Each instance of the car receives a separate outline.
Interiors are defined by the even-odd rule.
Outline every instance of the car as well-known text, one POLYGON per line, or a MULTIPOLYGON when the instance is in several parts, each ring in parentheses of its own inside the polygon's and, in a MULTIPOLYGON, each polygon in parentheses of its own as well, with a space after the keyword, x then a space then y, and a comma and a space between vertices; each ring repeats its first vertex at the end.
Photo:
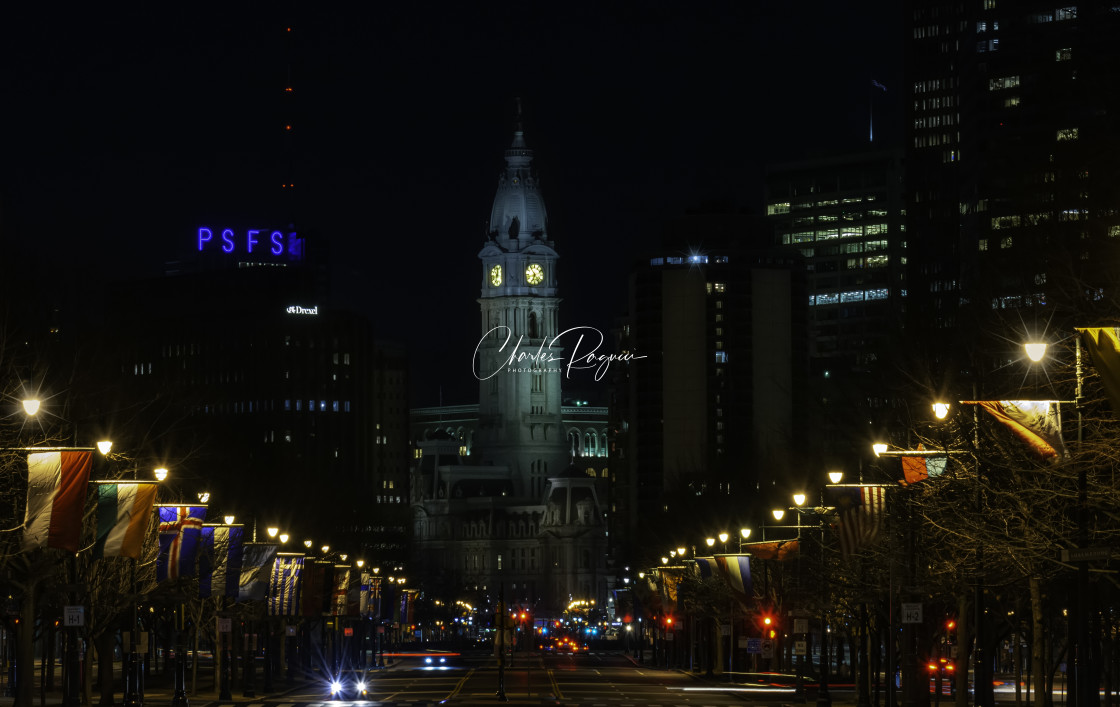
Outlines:
POLYGON ((327 687, 331 700, 352 701, 368 700, 370 684, 370 673, 364 670, 343 670, 334 675, 330 675, 327 687))

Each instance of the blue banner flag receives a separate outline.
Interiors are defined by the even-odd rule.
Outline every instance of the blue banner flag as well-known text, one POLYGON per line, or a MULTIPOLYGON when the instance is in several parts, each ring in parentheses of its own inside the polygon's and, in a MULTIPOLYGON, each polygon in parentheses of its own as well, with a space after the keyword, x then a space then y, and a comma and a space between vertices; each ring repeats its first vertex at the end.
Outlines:
POLYGON ((198 561, 199 569, 199 598, 214 596, 237 597, 243 556, 243 527, 239 525, 225 525, 215 526, 209 525, 202 528, 202 546, 198 561))
POLYGON ((278 545, 262 543, 244 543, 242 565, 239 580, 238 601, 262 600, 266 598, 268 591, 271 572, 278 549, 278 545))
POLYGON ((174 580, 180 577, 194 577, 196 569, 196 559, 201 541, 201 533, 207 506, 158 506, 160 548, 156 567, 157 581, 174 580))
POLYGON ((713 576, 716 566, 716 562, 714 557, 696 557, 696 566, 699 572, 701 579, 705 579, 713 576))
POLYGON ((281 553, 276 556, 271 574, 268 607, 268 615, 273 616, 299 616, 301 605, 300 601, 301 577, 305 557, 301 554, 281 553))

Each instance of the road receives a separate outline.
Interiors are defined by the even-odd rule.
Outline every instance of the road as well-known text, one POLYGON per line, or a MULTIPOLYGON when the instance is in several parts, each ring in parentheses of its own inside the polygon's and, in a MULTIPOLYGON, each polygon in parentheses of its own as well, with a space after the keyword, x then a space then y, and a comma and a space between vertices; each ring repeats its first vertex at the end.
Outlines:
MULTIPOLYGON (((792 690, 765 690, 703 679, 678 670, 654 669, 638 665, 620 652, 592 652, 576 654, 516 655, 511 666, 501 672, 506 698, 509 704, 622 707, 638 707, 649 705, 712 707, 742 704, 745 700, 760 705, 779 705, 792 702, 792 690)), ((371 676, 368 700, 374 704, 402 705, 439 704, 461 705, 498 704, 499 671, 493 658, 482 654, 468 654, 448 658, 444 665, 436 661, 429 665, 422 657, 406 657, 371 676)), ((281 707, 314 707, 321 704, 340 705, 325 698, 326 687, 310 683, 284 695, 253 701, 237 699, 238 705, 257 704, 281 707)))

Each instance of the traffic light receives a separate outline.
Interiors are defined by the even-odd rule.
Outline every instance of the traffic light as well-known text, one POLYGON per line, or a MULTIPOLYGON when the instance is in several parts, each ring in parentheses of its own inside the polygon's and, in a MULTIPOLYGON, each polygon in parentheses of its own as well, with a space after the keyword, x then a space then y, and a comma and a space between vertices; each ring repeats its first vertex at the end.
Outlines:
POLYGON ((774 639, 777 634, 777 623, 771 615, 768 614, 763 616, 762 620, 763 628, 763 634, 765 638, 774 639))

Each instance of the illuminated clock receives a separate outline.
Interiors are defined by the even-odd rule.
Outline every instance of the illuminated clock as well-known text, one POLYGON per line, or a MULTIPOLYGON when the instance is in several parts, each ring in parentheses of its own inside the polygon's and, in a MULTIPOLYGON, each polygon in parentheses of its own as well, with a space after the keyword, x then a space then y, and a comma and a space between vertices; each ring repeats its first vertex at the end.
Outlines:
POLYGON ((527 283, 532 286, 540 285, 544 278, 544 272, 542 266, 536 263, 532 263, 525 269, 525 278, 527 283))
POLYGON ((489 278, 490 284, 494 287, 499 287, 502 283, 502 269, 501 265, 494 265, 489 272, 489 278))

